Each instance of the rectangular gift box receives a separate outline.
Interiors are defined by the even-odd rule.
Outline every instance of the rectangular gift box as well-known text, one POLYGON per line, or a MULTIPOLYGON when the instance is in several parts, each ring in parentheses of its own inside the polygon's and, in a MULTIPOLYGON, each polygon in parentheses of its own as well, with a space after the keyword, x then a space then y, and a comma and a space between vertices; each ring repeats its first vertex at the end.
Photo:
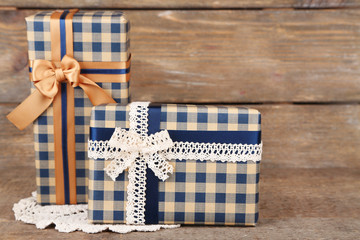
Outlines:
POLYGON ((90 128, 89 151, 90 162, 89 185, 89 221, 93 223, 161 224, 194 224, 254 226, 258 220, 259 182, 259 171, 262 147, 260 124, 260 114, 257 110, 237 107, 194 105, 177 105, 173 104, 151 105, 147 108, 136 108, 136 102, 125 106, 110 104, 93 107, 90 128), (158 178, 166 167, 163 162, 155 160, 155 165, 144 159, 147 170, 141 169, 141 160, 148 153, 147 147, 133 137, 134 126, 138 133, 154 134, 149 148, 159 145, 159 153, 174 169, 168 172, 169 179, 162 181, 158 178), (141 153, 130 166, 126 163, 130 158, 126 151, 119 155, 121 149, 141 153), (145 194, 141 196, 141 175, 141 171, 146 171, 145 194), (168 139, 163 137, 168 133, 174 146, 166 150, 160 146, 167 145, 168 139), (158 173, 151 171, 159 165, 163 166, 158 173), (163 141, 157 140, 157 135, 162 135, 163 141), (134 116, 134 111, 144 117, 134 116), (116 175, 108 174, 107 168, 116 175), (135 171, 140 171, 137 175, 133 176, 135 171), (115 163, 111 159, 119 159, 115 163))
MULTIPOLYGON (((79 63, 81 69, 80 74, 94 82, 99 86, 118 103, 125 104, 129 102, 129 79, 130 63, 129 40, 129 22, 121 11, 88 11, 66 10, 64 11, 43 11, 26 18, 30 72, 30 80, 33 76, 35 60, 46 60, 58 67, 65 55, 72 57, 79 63)), ((88 168, 87 143, 92 103, 81 85, 72 87, 69 83, 61 82, 58 97, 37 119, 34 124, 36 166, 37 200, 39 204, 64 204, 87 203, 88 195, 88 168), (61 119, 61 123, 55 126, 54 119, 61 119), (56 100, 58 107, 59 111, 53 109, 56 100)), ((32 93, 37 89, 32 83, 32 93)), ((93 98, 97 98, 98 94, 91 93, 93 98)))

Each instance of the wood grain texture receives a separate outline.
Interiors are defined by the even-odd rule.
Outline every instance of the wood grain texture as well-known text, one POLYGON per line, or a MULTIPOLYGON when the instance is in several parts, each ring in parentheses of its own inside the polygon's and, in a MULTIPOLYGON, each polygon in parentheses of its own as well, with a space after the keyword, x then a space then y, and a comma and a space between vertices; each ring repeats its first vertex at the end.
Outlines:
POLYGON ((23 100, 30 92, 30 87, 29 78, 27 73, 28 65, 27 55, 26 48, 27 50, 26 29, 24 18, 29 14, 33 14, 33 11, 0 11, 0 85, 0 102, 7 102, 23 100))
POLYGON ((360 167, 360 157, 358 153, 360 142, 360 104, 352 105, 258 105, 250 106, 259 110, 262 115, 262 128, 264 147, 263 164, 270 168, 293 167, 313 168, 344 167, 360 167))
POLYGON ((13 203, 24 197, 30 196, 30 192, 35 189, 34 178, 36 172, 24 165, 24 161, 17 160, 18 167, 8 171, 9 166, 0 169, 0 192, 7 192, 0 199, 0 229, 3 239, 24 239, 28 240, 33 239, 122 239, 223 239, 350 239, 357 239, 359 235, 360 223, 359 215, 360 203, 360 194, 358 190, 360 186, 360 173, 359 169, 342 168, 318 169, 270 169, 262 166, 260 184, 260 216, 258 225, 254 228, 230 227, 209 227, 201 226, 193 227, 189 226, 171 230, 163 230, 152 233, 144 233, 136 232, 124 235, 120 235, 108 232, 97 234, 87 234, 80 232, 76 232, 69 234, 60 233, 51 227, 45 230, 38 230, 32 225, 14 221, 13 214, 11 210, 13 203))
MULTIPOLYGON (((132 69, 132 95, 134 99, 164 102, 221 102, 225 103, 268 102, 360 102, 360 70, 359 66, 360 52, 360 10, 343 10, 299 11, 281 11, 277 10, 257 11, 126 11, 132 23, 131 43, 133 56, 132 69)), ((29 94, 26 61, 26 50, 24 17, 36 11, 0 11, 0 18, 0 73, 2 77, 0 81, 0 102, 20 102, 29 94)))
POLYGON ((208 0, 184 0, 180 1, 174 0, 149 0, 145 1, 135 0, 114 1, 110 0, 79 0, 75 2, 70 0, 57 1, 41 0, 37 1, 31 0, 2 0, 0 6, 9 7, 34 8, 124 8, 141 9, 146 8, 150 9, 157 8, 180 8, 184 9, 191 8, 203 9, 226 8, 327 8, 350 7, 359 6, 360 2, 357 0, 243 0, 239 1, 235 0, 222 0, 224 1, 208 0))
POLYGON ((183 102, 316 102, 339 101, 360 101, 359 73, 360 45, 359 23, 360 11, 337 10, 337 11, 186 11, 144 12, 128 12, 129 18, 133 19, 132 38, 134 58, 133 71, 133 95, 136 99, 183 102))

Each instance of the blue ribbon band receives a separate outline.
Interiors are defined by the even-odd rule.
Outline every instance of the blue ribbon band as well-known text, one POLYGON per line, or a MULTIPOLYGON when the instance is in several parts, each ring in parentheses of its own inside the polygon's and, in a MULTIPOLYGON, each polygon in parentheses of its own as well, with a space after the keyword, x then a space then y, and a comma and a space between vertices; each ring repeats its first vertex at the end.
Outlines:
POLYGON ((117 74, 128 74, 130 72, 130 68, 125 68, 127 69, 81 69, 81 74, 117 74))
MULTIPOLYGON (((130 73, 130 68, 125 68, 127 69, 81 69, 80 72, 82 74, 114 74, 112 75, 126 74, 130 73)), ((29 67, 29 73, 33 72, 32 71, 32 67, 29 67)))
POLYGON ((60 17, 60 43, 61 59, 66 55, 66 34, 65 19, 67 15, 70 12, 67 10, 65 10, 60 17))
MULTIPOLYGON (((213 143, 211 142, 220 143, 243 144, 261 144, 261 131, 186 131, 172 130, 168 130, 170 136, 173 141, 183 141, 205 143, 213 143)), ((101 140, 105 141, 110 139, 115 129, 113 128, 98 128, 90 127, 90 140, 101 140)))
MULTIPOLYGON (((150 168, 146 168, 146 188, 145 195, 146 193, 145 208, 145 224, 158 224, 159 202, 159 180, 150 168)), ((154 108, 150 107, 148 113, 148 134, 154 134, 160 131, 160 124, 161 108, 154 108)))

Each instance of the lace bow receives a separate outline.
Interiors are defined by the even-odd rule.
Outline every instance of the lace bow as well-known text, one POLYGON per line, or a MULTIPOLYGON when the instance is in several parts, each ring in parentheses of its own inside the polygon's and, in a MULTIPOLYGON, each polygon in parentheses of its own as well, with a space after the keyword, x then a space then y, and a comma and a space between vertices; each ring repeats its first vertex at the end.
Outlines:
POLYGON ((168 131, 164 130, 148 136, 143 137, 134 131, 116 128, 111 138, 108 143, 108 149, 104 156, 105 160, 113 160, 105 169, 106 173, 114 180, 125 170, 131 166, 138 159, 143 158, 154 173, 158 178, 164 181, 169 177, 168 174, 173 174, 173 166, 168 163, 163 155, 167 150, 173 146, 173 142, 170 137, 168 131))

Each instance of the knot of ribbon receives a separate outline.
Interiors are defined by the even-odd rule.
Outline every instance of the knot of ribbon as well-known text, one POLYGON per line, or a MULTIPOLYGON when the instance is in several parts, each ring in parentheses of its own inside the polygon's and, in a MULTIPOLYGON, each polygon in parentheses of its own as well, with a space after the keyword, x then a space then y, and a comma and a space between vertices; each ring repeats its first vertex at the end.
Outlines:
POLYGON ((158 178, 164 181, 173 173, 173 166, 169 164, 163 154, 169 148, 173 147, 173 142, 170 137, 168 131, 164 130, 148 136, 143 137, 134 131, 116 128, 108 143, 108 151, 106 151, 104 157, 106 160, 113 159, 110 164, 108 164, 105 170, 110 177, 114 180, 125 170, 133 165, 140 158, 144 159, 148 166, 158 178))
POLYGON ((36 90, 29 96, 16 108, 6 117, 16 126, 22 130, 41 115, 51 104, 54 100, 56 96, 60 91, 60 83, 68 83, 73 87, 81 87, 93 105, 97 105, 109 103, 115 103, 114 99, 93 81, 80 74, 81 69, 79 63, 73 58, 67 55, 65 55, 59 64, 45 60, 34 60, 31 76, 36 90))

